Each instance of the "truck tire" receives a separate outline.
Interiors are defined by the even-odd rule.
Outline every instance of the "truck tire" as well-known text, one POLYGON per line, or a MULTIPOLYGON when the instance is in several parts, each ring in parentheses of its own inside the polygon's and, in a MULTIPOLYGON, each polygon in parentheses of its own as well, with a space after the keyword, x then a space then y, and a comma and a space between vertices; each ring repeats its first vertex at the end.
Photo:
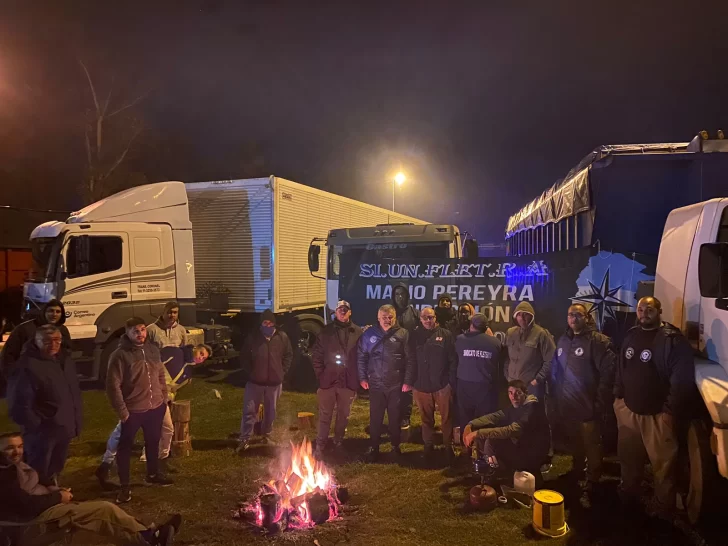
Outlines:
POLYGON ((98 379, 99 388, 105 389, 106 385, 106 380, 109 360, 112 353, 118 348, 120 337, 118 336, 114 336, 107 340, 103 347, 99 358, 98 379))
POLYGON ((292 317, 287 332, 289 334, 294 353, 294 360, 286 382, 285 387, 300 392, 315 392, 318 384, 312 365, 312 359, 313 349, 317 339, 323 328, 322 324, 314 318, 292 317))
POLYGON ((299 323, 300 331, 297 342, 298 351, 303 356, 310 358, 312 357, 313 349, 317 339, 323 328, 318 322, 311 320, 304 320, 299 323))
POLYGON ((690 424, 687 435, 687 454, 689 461, 689 484, 687 494, 685 498, 685 506, 689 520, 692 524, 696 524, 707 515, 713 489, 719 478, 710 446, 710 433, 703 420, 695 419, 690 424))

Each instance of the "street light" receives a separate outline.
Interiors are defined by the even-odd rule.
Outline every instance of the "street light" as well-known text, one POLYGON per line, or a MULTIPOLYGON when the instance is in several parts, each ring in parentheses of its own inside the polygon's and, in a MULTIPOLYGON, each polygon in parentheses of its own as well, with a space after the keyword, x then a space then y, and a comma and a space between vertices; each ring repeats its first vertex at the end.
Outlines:
POLYGON ((406 175, 400 171, 394 177, 392 185, 392 210, 394 213, 395 207, 395 185, 401 187, 403 183, 407 180, 406 175))

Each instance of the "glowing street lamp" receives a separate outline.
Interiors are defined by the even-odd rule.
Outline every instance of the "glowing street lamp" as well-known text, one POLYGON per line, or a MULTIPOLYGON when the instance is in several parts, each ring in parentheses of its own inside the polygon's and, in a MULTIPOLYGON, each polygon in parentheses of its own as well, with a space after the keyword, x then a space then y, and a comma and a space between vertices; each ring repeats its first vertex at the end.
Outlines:
POLYGON ((392 186, 392 210, 394 213, 395 207, 395 185, 401 187, 403 183, 407 180, 406 175, 400 171, 394 176, 392 186))

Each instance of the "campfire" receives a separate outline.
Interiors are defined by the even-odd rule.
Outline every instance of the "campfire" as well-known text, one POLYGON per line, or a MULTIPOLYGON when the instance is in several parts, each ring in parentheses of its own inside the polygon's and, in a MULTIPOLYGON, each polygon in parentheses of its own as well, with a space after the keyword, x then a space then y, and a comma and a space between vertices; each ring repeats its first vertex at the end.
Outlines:
POLYGON ((275 473, 275 477, 263 485, 254 499, 243 508, 246 515, 256 526, 271 532, 276 532, 309 528, 336 518, 339 514, 345 491, 338 488, 331 472, 322 461, 318 461, 313 457, 311 442, 304 438, 301 444, 297 446, 291 443, 292 448, 290 461, 286 460, 275 473))

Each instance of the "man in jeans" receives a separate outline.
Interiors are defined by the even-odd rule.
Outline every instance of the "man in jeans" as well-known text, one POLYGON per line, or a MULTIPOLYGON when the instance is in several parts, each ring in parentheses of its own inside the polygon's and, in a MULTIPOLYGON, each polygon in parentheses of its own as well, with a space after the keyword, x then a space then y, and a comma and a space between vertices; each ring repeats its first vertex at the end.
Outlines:
POLYGON ((264 414, 262 429, 265 444, 276 445, 271 436, 273 423, 275 419, 277 402, 282 391, 283 380, 291 365, 293 358, 293 353, 290 341, 287 335, 276 328, 274 313, 269 308, 261 314, 260 328, 248 336, 241 353, 243 365, 249 367, 250 373, 245 388, 239 443, 235 452, 241 454, 248 449, 256 420, 259 406, 262 401, 264 414))
POLYGON ((411 335, 412 365, 408 366, 404 381, 408 385, 414 385, 414 400, 418 407, 422 418, 422 433, 424 444, 424 455, 427 462, 431 462, 434 454, 434 445, 435 409, 439 409, 442 421, 443 442, 449 464, 454 463, 452 401, 458 358, 451 332, 437 324, 435 310, 429 307, 423 309, 420 314, 421 325, 417 327, 411 335))
POLYGON ((159 349, 147 339, 146 325, 143 319, 137 317, 126 320, 126 331, 120 342, 119 347, 110 357, 107 375, 107 395, 113 409, 118 416, 122 424, 117 456, 117 463, 121 489, 117 497, 117 504, 131 501, 130 484, 130 461, 131 451, 137 431, 141 428, 144 434, 146 453, 150 455, 147 459, 147 475, 145 479, 146 483, 167 486, 173 483, 159 472, 158 452, 162 423, 167 407, 166 403, 168 397, 164 366, 161 361, 159 349))
POLYGON ((347 425, 350 412, 358 388, 357 367, 357 344, 363 330, 351 321, 351 309, 348 301, 340 300, 335 311, 335 320, 324 328, 318 337, 313 352, 313 367, 319 382, 317 396, 319 404, 318 431, 315 457, 321 458, 328 439, 332 419, 335 407, 337 412, 334 437, 334 447, 340 449, 347 425))

